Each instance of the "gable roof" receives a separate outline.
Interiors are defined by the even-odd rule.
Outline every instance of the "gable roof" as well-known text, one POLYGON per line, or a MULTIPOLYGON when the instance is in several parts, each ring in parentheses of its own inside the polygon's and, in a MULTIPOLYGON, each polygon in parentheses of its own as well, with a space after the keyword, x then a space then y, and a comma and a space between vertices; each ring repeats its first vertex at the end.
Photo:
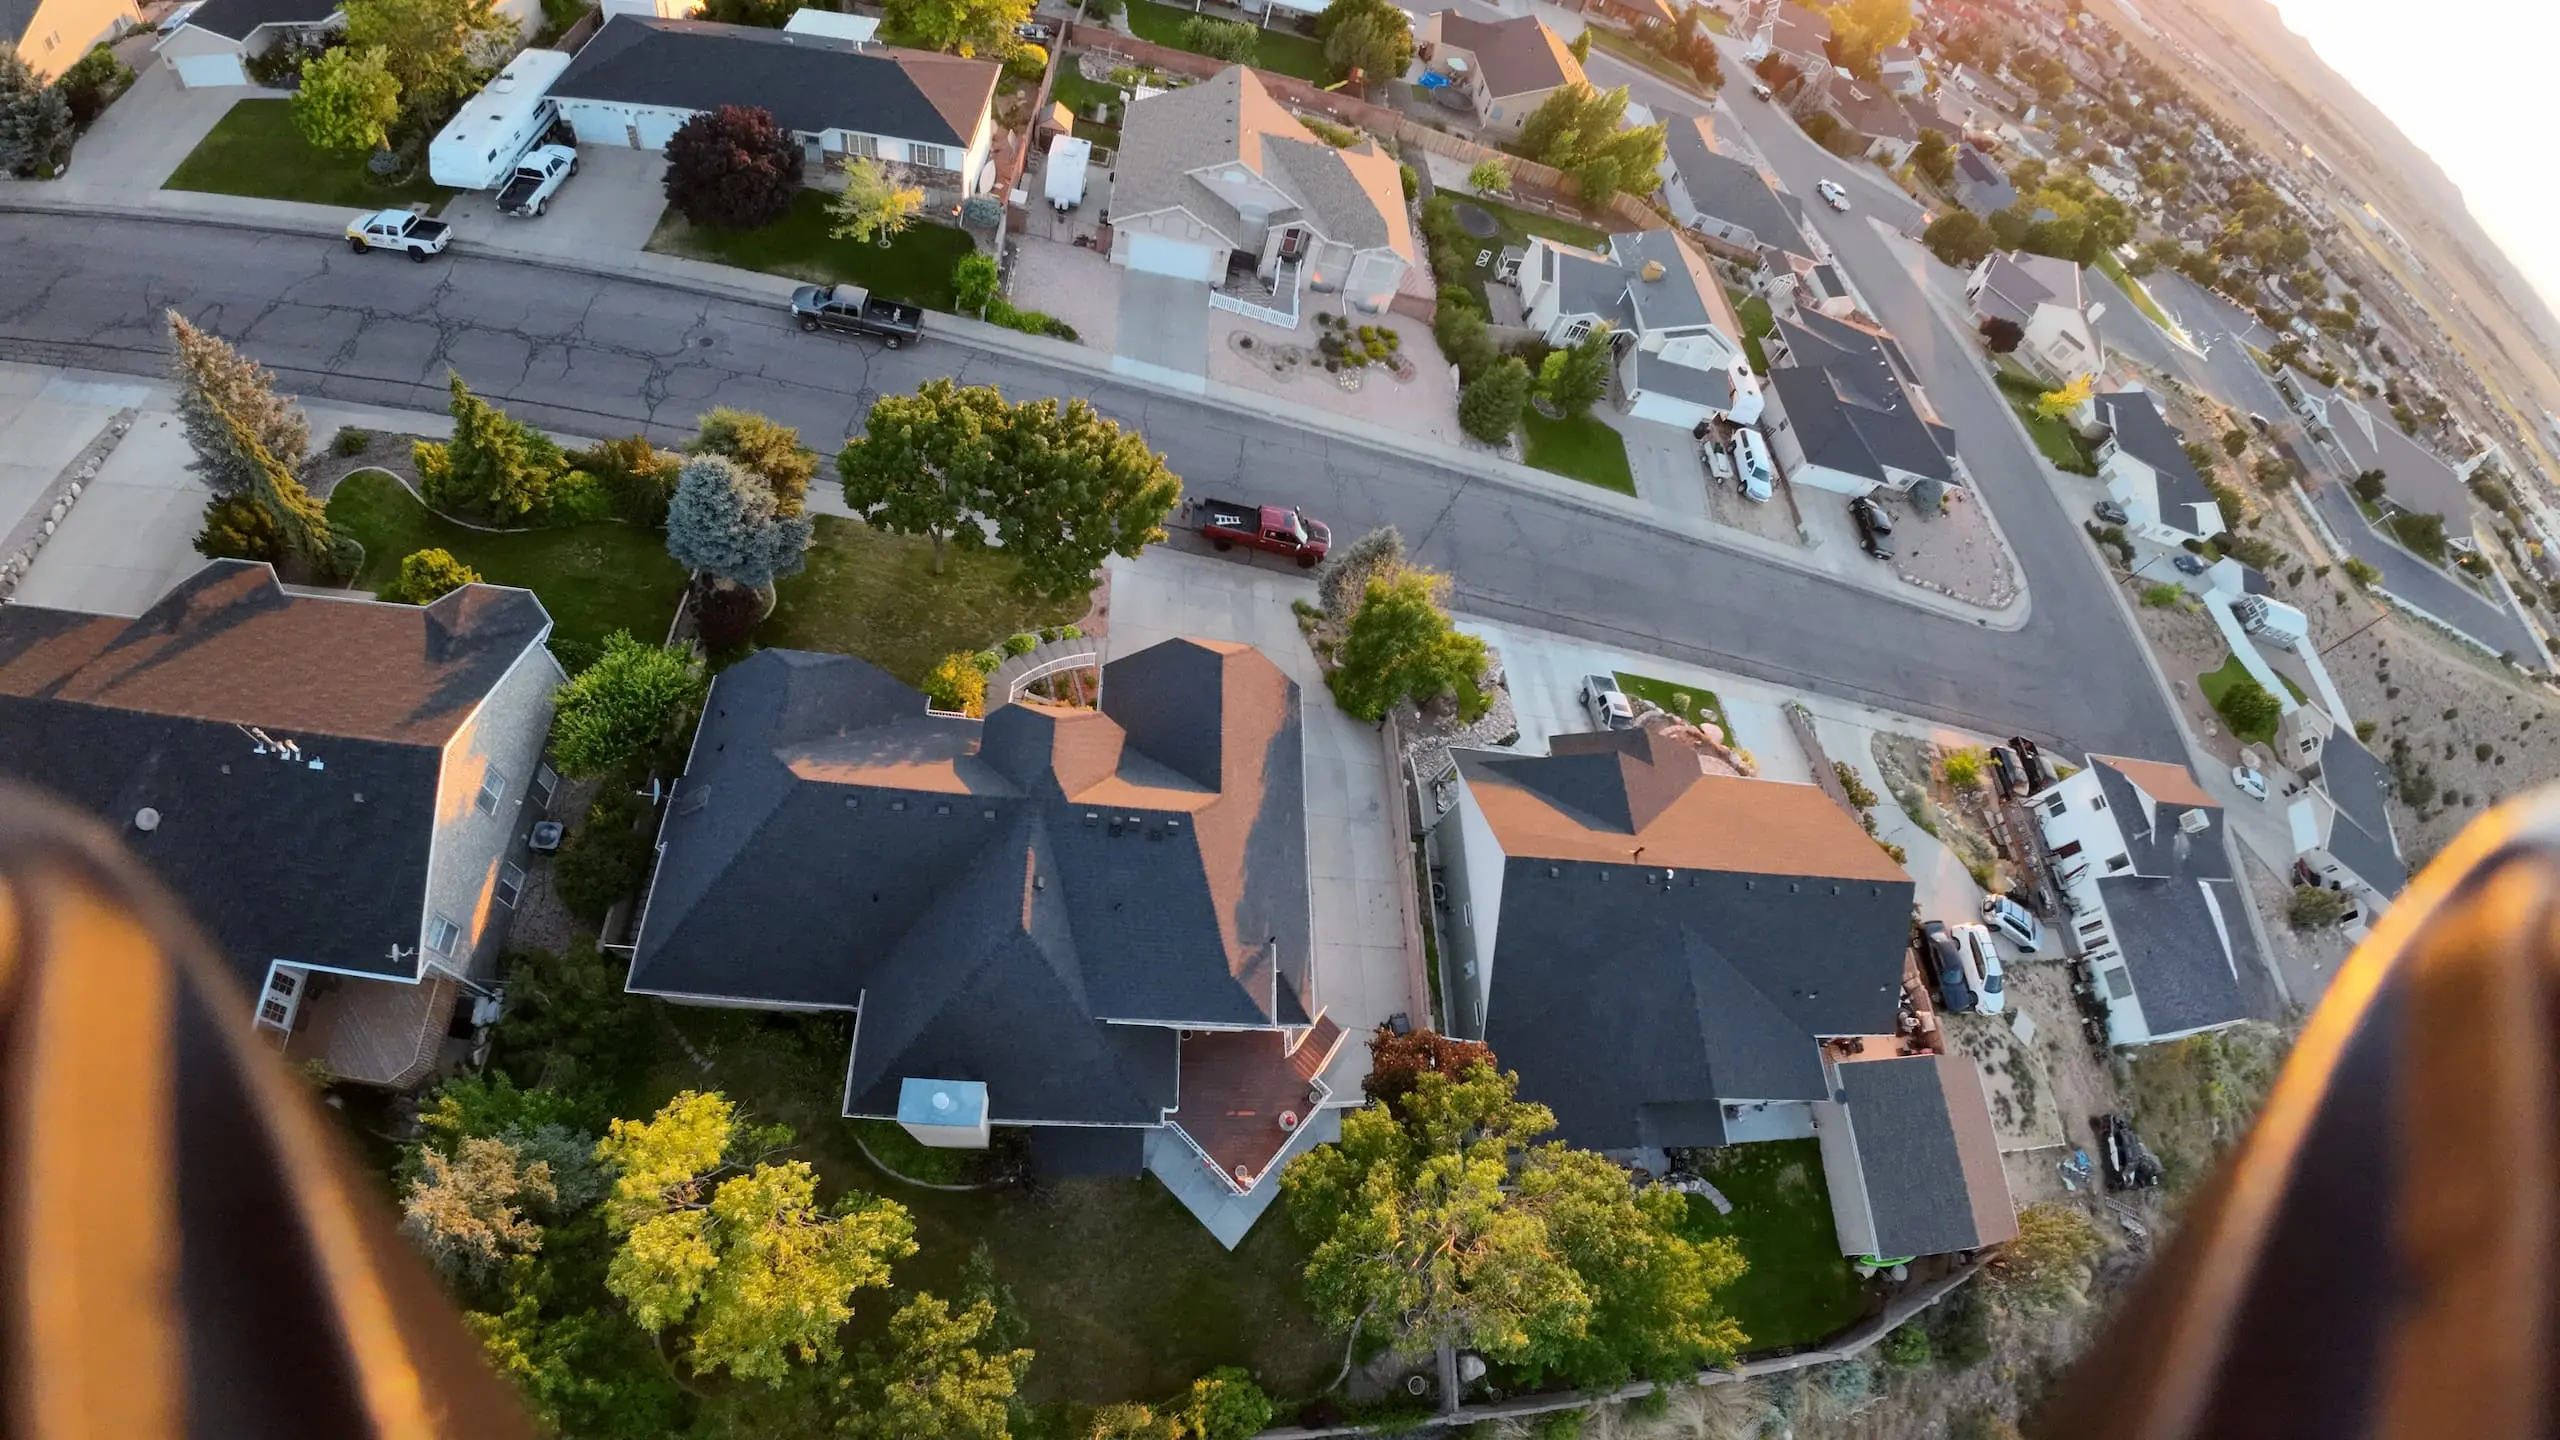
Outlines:
POLYGON ((1778 319, 1775 327, 1784 339, 1789 362, 1775 365, 1769 377, 1810 463, 1883 481, 1886 467, 1939 480, 1952 480, 1952 433, 1920 416, 1899 353, 1878 332, 1808 309, 1800 309, 1794 317, 1778 319))
POLYGON ((1297 687, 1265 657, 1242 645, 1176 639, 1108 662, 1100 711, 1002 704, 983 721, 927 713, 923 696, 853 656, 765 650, 720 675, 668 818, 631 973, 635 991, 860 1009, 847 1092, 849 1113, 890 1114, 901 1076, 986 1080, 992 1107, 1007 1121, 1154 1124, 1173 1103, 1177 1024, 1266 1027, 1306 1024, 1313 1004, 1302 741, 1297 687))
POLYGON ((1995 162, 1971 145, 1959 146, 1957 161, 1957 182, 1960 199, 1971 208, 1986 212, 1997 211, 2017 202, 2018 197, 2014 184, 1995 162))
POLYGON ((1890 1257, 1955 1253, 2005 1241, 2016 1234, 2015 1215, 1980 1073, 1972 1060, 1960 1054, 1925 1054, 1843 1063, 1835 1068, 1840 1098, 1849 1110, 1857 1157, 1876 1231, 1877 1255, 1890 1257))
POLYGON ((2159 413, 2149 394, 2137 390, 2111 393, 2096 397, 2098 413, 2119 446, 2154 472, 2162 509, 2173 505, 2199 506, 2219 503, 2185 452, 2183 440, 2159 413))
POLYGON ((2148 1031, 2162 1035, 2231 1023, 2249 1016, 2237 983, 2238 967, 2256 963, 2254 938, 2239 907, 2248 903, 2231 880, 2183 876, 2105 876, 2096 881, 2148 1031))
POLYGON ((2364 402, 2340 390, 2321 394, 2328 432, 2336 438, 2354 472, 2382 469, 2386 496, 2402 509, 2439 514, 2454 533, 2467 533, 2469 493, 2455 470, 2430 448, 2400 429, 2387 413, 2377 413, 2364 402))
MULTIPOLYGON (((339 8, 338 0, 205 0, 188 16, 184 27, 198 28, 234 41, 244 40, 261 27, 269 25, 315 25, 335 14, 339 8)), ((12 38, 24 33, 24 26, 33 22, 36 3, 29 3, 25 17, 12 26, 12 38)))
POLYGON ((1506 855, 1485 1039, 1522 1078, 1522 1096, 1554 1107, 1564 1138, 1593 1148, 1722 1144, 1721 1100, 1824 1098, 1818 1036, 1891 1031, 1909 930, 1912 883, 1846 815, 1814 787, 1701 774, 1695 750, 1648 730, 1559 736, 1545 758, 1458 751, 1465 791, 1506 855))
POLYGON ((202 924, 252 994, 274 960, 414 979, 444 748, 512 667, 547 636, 551 621, 530 591, 472 584, 425 608, 286 594, 268 566, 235 560, 210 562, 137 618, 98 616, 19 605, 0 607, 0 770, 44 788, 114 828, 202 924), (260 753, 250 727, 299 747, 300 761, 260 753), (135 823, 144 807, 157 813, 148 830, 135 823), (394 944, 410 949, 404 962, 389 958, 394 944))
POLYGON ((1835 78, 1828 91, 1829 103, 1852 129, 1871 138, 1916 142, 1919 132, 1911 116, 1894 96, 1880 89, 1870 89, 1858 80, 1835 78))
POLYGON ((1532 15, 1496 21, 1476 20, 1451 9, 1437 14, 1442 43, 1474 53, 1488 93, 1499 96, 1529 93, 1587 81, 1582 67, 1556 32, 1532 15))
POLYGON ((2387 813, 2391 778, 2380 760, 2343 728, 2329 736, 2321 746, 2319 786, 2338 810, 2325 848, 2364 881, 2389 898, 2405 887, 2409 875, 2387 813))
POLYGON ((857 43, 852 40, 757 27, 623 14, 614 16, 585 44, 550 89, 558 97, 709 111, 728 104, 763 108, 786 130, 809 133, 835 129, 966 148, 992 100, 1001 68, 992 62, 857 43))
POLYGON ((1730 339, 1738 336, 1739 324, 1722 286, 1697 250, 1675 229, 1623 232, 1609 237, 1609 255, 1622 269, 1641 324, 1646 331, 1713 324, 1730 339), (1649 279, 1643 273, 1648 264, 1660 264, 1663 274, 1649 279))
POLYGON ((1833 37, 1833 28, 1825 15, 1789 0, 1778 6, 1775 22, 1775 45, 1777 49, 1807 54, 1824 53, 1824 43, 1833 37))
POLYGON ((2120 776, 2160 805, 2220 809, 2220 803, 2202 789, 2186 766, 2173 763, 2092 754, 2091 761, 2120 776))
POLYGON ((1114 170, 1113 213, 1129 217, 1175 208, 1186 209, 1240 247, 1251 240, 1250 230, 1232 204, 1195 177, 1195 172, 1222 164, 1241 164, 1284 193, 1294 208, 1273 214, 1271 224, 1302 219, 1329 239, 1359 248, 1388 247, 1411 262, 1416 256, 1396 162, 1371 140, 1340 150, 1317 138, 1272 96, 1253 70, 1235 65, 1198 84, 1154 95, 1130 105, 1114 170))
POLYGON ((1800 254, 1811 249, 1802 237, 1800 220, 1783 204, 1777 192, 1754 166, 1714 151, 1705 118, 1700 117, 1691 121, 1675 120, 1666 131, 1666 158, 1699 213, 1748 230, 1759 243, 1800 254))

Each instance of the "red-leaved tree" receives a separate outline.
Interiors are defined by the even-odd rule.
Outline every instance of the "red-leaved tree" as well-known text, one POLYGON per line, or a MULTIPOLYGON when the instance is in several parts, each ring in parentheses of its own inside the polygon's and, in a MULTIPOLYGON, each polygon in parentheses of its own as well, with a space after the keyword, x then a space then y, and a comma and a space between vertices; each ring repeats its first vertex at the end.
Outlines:
POLYGON ((694 225, 727 229, 752 229, 774 223, 786 215, 803 178, 803 148, 798 140, 779 127, 769 112, 759 108, 728 106, 694 115, 677 130, 666 145, 665 193, 670 204, 694 225))
POLYGON ((1372 1068, 1362 1086, 1373 1102, 1387 1105, 1412 1091, 1424 1073, 1439 1073, 1458 1078, 1477 1065, 1497 1068, 1493 1052, 1486 1045, 1419 1029, 1400 1035, 1382 1024, 1371 1038, 1372 1068))

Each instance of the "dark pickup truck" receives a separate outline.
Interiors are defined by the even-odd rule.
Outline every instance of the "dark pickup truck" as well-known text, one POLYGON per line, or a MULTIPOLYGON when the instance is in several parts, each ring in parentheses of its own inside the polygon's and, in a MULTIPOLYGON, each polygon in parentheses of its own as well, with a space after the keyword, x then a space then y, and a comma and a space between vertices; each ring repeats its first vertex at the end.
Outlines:
POLYGON ((839 283, 831 287, 804 285, 795 290, 790 303, 791 313, 804 331, 827 329, 879 337, 890 350, 922 336, 924 313, 920 306, 873 297, 862 287, 839 283))
POLYGON ((1330 528, 1287 507, 1250 505, 1210 499, 1199 506, 1204 519, 1199 529, 1218 551, 1229 551, 1239 544, 1294 559, 1301 568, 1312 567, 1325 557, 1330 545, 1330 528))

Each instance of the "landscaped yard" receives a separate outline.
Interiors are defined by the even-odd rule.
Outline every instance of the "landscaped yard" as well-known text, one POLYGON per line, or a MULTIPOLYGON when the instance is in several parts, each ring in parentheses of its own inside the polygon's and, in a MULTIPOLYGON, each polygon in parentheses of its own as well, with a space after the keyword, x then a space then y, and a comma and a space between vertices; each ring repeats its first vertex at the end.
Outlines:
POLYGON ((1843 1330, 1867 1314, 1868 1304, 1861 1283, 1839 1248, 1818 1141, 1807 1139, 1737 1144, 1713 1152, 1705 1174, 1735 1208, 1722 1216, 1704 1196, 1689 1196, 1687 1232, 1694 1237, 1730 1236, 1737 1241, 1751 1269, 1720 1298, 1748 1335, 1747 1350, 1758 1351, 1817 1342, 1843 1330))
MULTIPOLYGON (((1533 235, 1585 248, 1597 247, 1605 238, 1602 232, 1581 223, 1527 210, 1485 198, 1444 190, 1454 206, 1480 208, 1495 226, 1493 235, 1471 234, 1453 220, 1438 222, 1440 228, 1432 234, 1434 255, 1444 246, 1457 252, 1461 273, 1456 276, 1436 276, 1443 283, 1460 283, 1470 292, 1480 308, 1485 308, 1485 287, 1504 248, 1524 247, 1533 235)), ((1426 228, 1432 224, 1431 212, 1426 210, 1426 228)))
POLYGON ((2037 401, 2048 386, 2004 356, 1998 363, 1996 380, 1999 390, 2019 417, 2039 451, 2060 470, 2083 475, 2093 475, 2097 472, 2090 448, 2064 419, 2046 417, 2037 412, 2037 401))
POLYGON ((1631 698, 1647 701, 1693 725, 1712 724, 1731 733, 1717 693, 1703 687, 1679 685, 1652 677, 1616 671, 1614 676, 1622 691, 1631 698))
POLYGON ((238 100, 171 175, 162 188, 341 206, 353 211, 404 207, 423 202, 432 214, 454 193, 429 181, 422 168, 402 184, 388 184, 367 172, 364 156, 316 150, 303 138, 292 117, 289 99, 238 100))
POLYGON ((1727 287, 1727 293, 1743 332, 1740 338, 1751 366, 1756 373, 1765 375, 1770 372, 1762 344, 1762 338, 1769 334, 1774 323, 1772 310, 1766 298, 1749 291, 1727 287))
POLYGON ((1067 106, 1075 117, 1074 134, 1089 141, 1097 147, 1116 150, 1120 142, 1119 108, 1125 100, 1125 92, 1115 85, 1085 78, 1076 67, 1072 53, 1061 61, 1052 85, 1052 100, 1067 106), (1091 119, 1099 103, 1113 106, 1114 121, 1108 124, 1091 119))
POLYGON ((694 227, 670 207, 662 216, 646 247, 651 251, 776 274, 822 284, 846 282, 867 287, 880 296, 947 312, 954 306, 953 269, 975 246, 969 235, 956 228, 917 220, 887 246, 838 239, 829 234, 828 192, 805 188, 795 198, 789 215, 773 225, 750 231, 728 231, 694 227))
MULTIPOLYGON (((1321 41, 1279 29, 1257 29, 1254 67, 1292 76, 1321 85, 1332 79, 1321 41)), ((1183 40, 1182 27, 1196 16, 1192 11, 1153 0, 1126 0, 1130 28, 1139 38, 1175 49, 1192 50, 1183 40)))
POLYGON ((856 654, 875 663, 903 682, 917 684, 946 653, 985 649, 1020 631, 1079 620, 1089 607, 1082 597, 1064 603, 1020 596, 1008 586, 1014 565, 999 552, 949 550, 943 575, 932 575, 932 547, 927 539, 894 535, 845 518, 818 514, 805 571, 779 582, 779 608, 755 633, 760 646, 856 654))
MULTIPOLYGON (((2198 688, 2219 715, 2223 696, 2236 684, 2251 678, 2240 658, 2235 654, 2228 657, 2223 665, 2198 677, 2198 688)), ((2262 744, 2271 743, 2274 737, 2273 726, 2248 731, 2234 730, 2235 737, 2243 741, 2262 744)), ((2304 698, 2300 688, 2290 678, 2278 672, 2278 676, 2297 703, 2304 698)))
POLYGON ((653 531, 614 522, 498 533, 465 528, 432 514, 397 481, 378 471, 349 476, 337 486, 327 506, 330 523, 364 543, 367 557, 356 586, 372 590, 390 581, 404 556, 424 548, 444 548, 492 584, 524 586, 535 591, 554 620, 556 637, 596 645, 614 630, 628 630, 647 643, 664 638, 686 583, 684 572, 666 552, 664 537, 653 531))
POLYGON ((1526 464, 1631 496, 1636 492, 1622 436, 1596 417, 1549 419, 1532 408, 1523 412, 1526 464))

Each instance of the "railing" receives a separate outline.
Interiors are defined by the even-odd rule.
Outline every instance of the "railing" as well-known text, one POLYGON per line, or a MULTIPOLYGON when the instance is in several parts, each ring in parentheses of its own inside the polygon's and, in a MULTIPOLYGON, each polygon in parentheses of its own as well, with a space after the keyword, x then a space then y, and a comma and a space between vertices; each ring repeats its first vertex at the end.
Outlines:
POLYGON ((1213 288, 1210 294, 1211 308, 1224 310, 1293 331, 1299 324, 1300 293, 1303 288, 1304 271, 1297 261, 1283 260, 1280 264, 1285 279, 1274 287, 1274 300, 1285 291, 1291 303, 1286 311, 1256 303, 1213 288))

